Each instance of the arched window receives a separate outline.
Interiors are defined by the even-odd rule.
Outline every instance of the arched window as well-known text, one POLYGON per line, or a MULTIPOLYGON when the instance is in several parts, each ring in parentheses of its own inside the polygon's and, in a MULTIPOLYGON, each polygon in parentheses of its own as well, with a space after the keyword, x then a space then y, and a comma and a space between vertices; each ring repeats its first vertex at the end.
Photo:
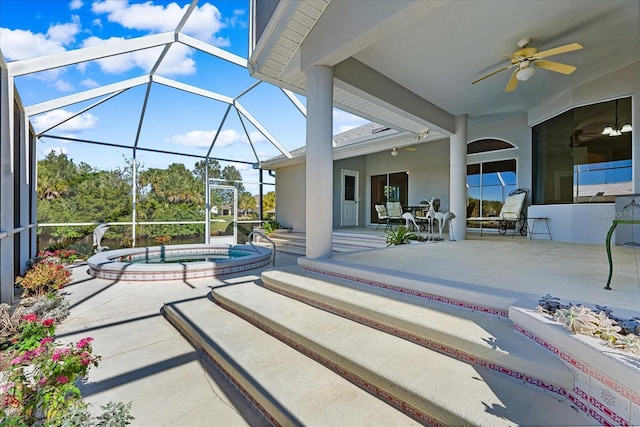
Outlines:
POLYGON ((493 151, 515 148, 515 146, 505 141, 494 139, 480 139, 482 140, 473 141, 467 144, 467 154, 477 154, 477 153, 493 151))

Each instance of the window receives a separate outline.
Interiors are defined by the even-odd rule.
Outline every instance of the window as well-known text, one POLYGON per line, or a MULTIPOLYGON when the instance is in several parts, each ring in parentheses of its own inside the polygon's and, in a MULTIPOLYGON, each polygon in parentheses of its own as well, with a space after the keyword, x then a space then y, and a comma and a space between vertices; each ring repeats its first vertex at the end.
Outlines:
POLYGON ((506 198, 511 191, 515 190, 517 185, 516 164, 516 159, 509 159, 497 161, 467 165, 468 207, 467 217, 485 217, 498 215, 506 198))
POLYGON ((375 205, 389 201, 399 201, 403 207, 408 205, 408 176, 406 171, 402 172, 371 176, 371 223, 376 223, 378 220, 375 205))
POLYGON ((602 134, 604 127, 629 123, 631 116, 631 98, 624 98, 572 109, 533 127, 533 178, 532 199, 534 204, 545 204, 611 202, 615 200, 615 195, 632 193, 632 132, 624 132, 616 136, 610 136, 602 134))

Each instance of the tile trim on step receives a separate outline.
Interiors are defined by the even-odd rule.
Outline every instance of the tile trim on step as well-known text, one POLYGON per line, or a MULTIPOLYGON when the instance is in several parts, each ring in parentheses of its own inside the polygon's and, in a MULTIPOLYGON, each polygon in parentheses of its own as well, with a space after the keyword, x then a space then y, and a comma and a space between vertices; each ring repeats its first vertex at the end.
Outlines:
POLYGON ((466 301, 459 300, 429 293, 395 286, 384 283, 339 273, 306 267, 301 267, 302 270, 314 273, 337 278, 344 279, 396 292, 421 298, 431 301, 443 303, 475 311, 498 316, 504 318, 509 318, 508 310, 504 310, 470 303, 466 301))
MULTIPOLYGON (((610 389, 628 399, 632 403, 638 405, 640 402, 640 395, 606 376, 601 372, 560 349, 555 345, 518 324, 514 323, 514 330, 539 345, 552 352, 564 362, 572 367, 597 380, 610 389)), ((568 396, 571 401, 584 413, 605 426, 630 426, 633 424, 614 411, 598 399, 579 387, 574 385, 573 391, 568 396)))
POLYGON ((438 342, 388 325, 356 314, 304 296, 263 283, 263 287, 278 293, 359 323, 407 340, 414 343, 464 362, 475 364, 506 375, 529 384, 564 397, 568 396, 567 390, 561 387, 553 385, 539 379, 497 364, 490 361, 442 344, 438 342))
POLYGON ((380 388, 361 377, 319 354, 311 350, 292 339, 265 325, 259 322, 255 319, 227 304, 214 298, 216 304, 243 319, 298 351, 303 354, 309 357, 338 374, 349 381, 372 394, 395 408, 419 421, 434 427, 446 427, 446 425, 435 418, 380 388))
MULTIPOLYGON (((223 376, 229 380, 232 385, 267 419, 272 426, 276 427, 280 427, 283 425, 267 411, 234 377, 229 371, 225 369, 219 361, 208 351, 203 346, 197 345, 198 340, 196 338, 197 334, 193 333, 190 329, 184 326, 181 321, 178 320, 174 322, 171 322, 178 331, 209 361, 218 369, 223 376)), ((164 317, 171 317, 176 316, 167 313, 166 309, 163 309, 164 317)))

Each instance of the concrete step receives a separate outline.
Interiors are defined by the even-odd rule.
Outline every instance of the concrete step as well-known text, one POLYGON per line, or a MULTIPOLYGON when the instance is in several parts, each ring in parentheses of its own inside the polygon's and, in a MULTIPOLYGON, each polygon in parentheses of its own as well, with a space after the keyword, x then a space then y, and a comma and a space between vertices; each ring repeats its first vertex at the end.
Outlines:
MULTIPOLYGON (((167 303, 163 309, 164 315, 192 344, 195 348, 200 349, 254 404, 270 415, 265 417, 263 425, 316 426, 411 426, 419 423, 299 352, 237 316, 216 305, 208 298, 195 298, 167 303)), ((261 289, 254 284, 252 288, 261 289)))
POLYGON ((572 373, 556 356, 515 331, 510 320, 420 298, 337 278, 302 270, 298 265, 285 268, 265 271, 260 278, 266 288, 314 306, 403 338, 454 357, 507 374, 533 385, 542 386, 564 395, 573 388, 574 380, 572 373))
MULTIPOLYGON (((333 246, 332 248, 334 252, 347 252, 386 247, 386 236, 383 234, 360 234, 345 232, 333 231, 333 246)), ((306 235, 303 233, 276 230, 267 236, 275 243, 278 251, 300 255, 305 255, 306 235)), ((270 246, 270 244, 257 236, 257 242, 266 246, 270 246)))
MULTIPOLYGON (((214 289, 211 295, 218 304, 328 367, 386 401, 421 420, 424 424, 447 425, 509 426, 516 424, 537 425, 595 425, 592 421, 576 411, 559 395, 537 388, 526 386, 524 381, 478 365, 472 365, 395 336, 333 314, 253 284, 248 283, 214 289)), ((308 283, 308 278, 300 277, 300 282, 308 283)), ((349 424, 335 418, 339 425, 349 424)))

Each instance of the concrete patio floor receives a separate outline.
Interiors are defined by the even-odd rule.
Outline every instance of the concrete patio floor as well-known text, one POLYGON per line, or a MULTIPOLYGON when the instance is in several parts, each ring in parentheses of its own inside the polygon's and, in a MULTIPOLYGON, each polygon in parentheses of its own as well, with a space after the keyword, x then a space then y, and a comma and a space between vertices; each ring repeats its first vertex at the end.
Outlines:
MULTIPOLYGON (((264 421, 238 394, 225 378, 201 363, 199 353, 165 320, 160 311, 164 302, 205 297, 214 288, 257 280, 261 276, 258 270, 212 279, 158 283, 122 282, 94 279, 88 275, 86 264, 73 267, 73 283, 66 288, 67 298, 70 303, 70 315, 58 329, 58 338, 65 342, 88 336, 94 337, 94 353, 103 356, 99 366, 90 372, 88 383, 82 386, 83 394, 96 412, 100 412, 100 406, 110 401, 132 402, 132 414, 135 418, 133 426, 152 426, 261 425, 264 421)), ((469 234, 466 241, 428 243, 359 251, 333 255, 341 260, 355 264, 365 269, 369 266, 384 267, 400 274, 422 275, 432 280, 463 282, 486 287, 488 293, 493 289, 509 289, 539 297, 549 293, 567 302, 606 305, 619 314, 640 316, 640 282, 639 255, 636 249, 613 247, 614 273, 610 291, 603 289, 608 273, 608 264, 604 245, 579 245, 517 237, 469 234)), ((276 268, 296 264, 297 256, 278 253, 276 268)))

